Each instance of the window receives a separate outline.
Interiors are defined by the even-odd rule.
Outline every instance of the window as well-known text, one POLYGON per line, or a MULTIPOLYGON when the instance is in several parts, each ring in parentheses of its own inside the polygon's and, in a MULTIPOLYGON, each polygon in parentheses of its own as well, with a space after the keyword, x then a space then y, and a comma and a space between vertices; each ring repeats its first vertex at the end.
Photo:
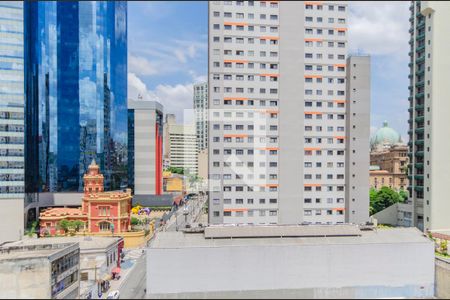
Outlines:
POLYGON ((338 6, 338 11, 345 11, 345 6, 338 6))
POLYGON ((110 225, 112 225, 108 222, 101 222, 100 221, 99 226, 100 231, 109 231, 111 230, 110 225))
POLYGON ((214 17, 219 17, 220 16, 220 12, 216 11, 214 11, 213 14, 214 17))
POLYGON ((231 216, 231 211, 224 211, 224 217, 231 216))

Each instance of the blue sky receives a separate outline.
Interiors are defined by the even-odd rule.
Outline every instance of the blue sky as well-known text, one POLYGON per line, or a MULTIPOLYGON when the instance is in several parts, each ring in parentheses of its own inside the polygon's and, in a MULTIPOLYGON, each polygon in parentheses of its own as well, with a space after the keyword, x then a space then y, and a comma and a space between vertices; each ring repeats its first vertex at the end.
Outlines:
MULTIPOLYGON (((192 84, 206 80, 207 68, 207 2, 197 1, 186 2, 178 1, 158 1, 156 2, 128 2, 128 43, 129 97, 136 97, 138 93, 145 99, 156 99, 164 105, 166 113, 176 113, 178 118, 183 115, 183 109, 192 107, 192 84)), ((388 121, 391 127, 399 131, 403 138, 407 141, 408 76, 409 2, 377 2, 350 2, 349 28, 350 53, 358 52, 372 55, 372 92, 371 131, 380 126, 384 120, 388 121)))

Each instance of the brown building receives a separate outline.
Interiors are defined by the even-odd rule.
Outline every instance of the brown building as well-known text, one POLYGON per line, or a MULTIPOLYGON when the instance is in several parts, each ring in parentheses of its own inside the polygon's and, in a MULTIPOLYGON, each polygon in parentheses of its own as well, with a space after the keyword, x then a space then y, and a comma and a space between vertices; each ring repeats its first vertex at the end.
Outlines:
POLYGON ((397 190, 403 189, 406 190, 408 186, 407 170, 408 160, 408 149, 407 145, 399 144, 395 144, 388 147, 379 148, 371 152, 370 157, 370 163, 371 167, 370 172, 370 186, 377 189, 381 188, 383 186, 387 186, 397 190))

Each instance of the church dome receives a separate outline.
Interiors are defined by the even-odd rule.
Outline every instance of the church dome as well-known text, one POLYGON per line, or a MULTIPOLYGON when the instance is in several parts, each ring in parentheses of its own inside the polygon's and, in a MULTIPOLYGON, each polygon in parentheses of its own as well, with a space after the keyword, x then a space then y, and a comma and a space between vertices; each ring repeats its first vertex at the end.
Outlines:
POLYGON ((396 131, 388 126, 388 122, 386 121, 385 121, 382 128, 378 129, 374 136, 372 137, 371 142, 371 147, 372 149, 377 147, 378 146, 390 146, 402 142, 400 134, 396 131))

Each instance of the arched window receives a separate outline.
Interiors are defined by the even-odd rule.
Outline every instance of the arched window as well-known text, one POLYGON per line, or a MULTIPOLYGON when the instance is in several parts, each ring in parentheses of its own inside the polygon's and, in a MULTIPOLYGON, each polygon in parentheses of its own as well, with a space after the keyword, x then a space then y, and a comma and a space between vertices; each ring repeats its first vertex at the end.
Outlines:
POLYGON ((108 222, 101 222, 100 224, 99 222, 99 227, 100 231, 110 231, 110 223, 108 222))

